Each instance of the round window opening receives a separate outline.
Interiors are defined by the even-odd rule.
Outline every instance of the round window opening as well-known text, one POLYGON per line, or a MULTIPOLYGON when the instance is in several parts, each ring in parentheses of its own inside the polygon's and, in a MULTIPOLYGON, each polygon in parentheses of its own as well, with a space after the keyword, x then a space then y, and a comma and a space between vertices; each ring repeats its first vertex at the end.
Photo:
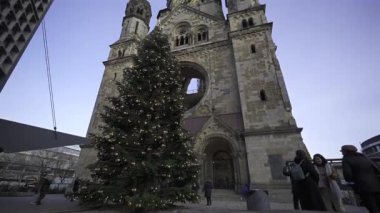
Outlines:
POLYGON ((188 110, 192 108, 199 103, 205 94, 207 87, 207 75, 204 69, 200 66, 196 64, 188 62, 182 62, 181 65, 181 74, 184 80, 184 84, 183 82, 185 94, 184 99, 184 105, 187 111, 188 110))

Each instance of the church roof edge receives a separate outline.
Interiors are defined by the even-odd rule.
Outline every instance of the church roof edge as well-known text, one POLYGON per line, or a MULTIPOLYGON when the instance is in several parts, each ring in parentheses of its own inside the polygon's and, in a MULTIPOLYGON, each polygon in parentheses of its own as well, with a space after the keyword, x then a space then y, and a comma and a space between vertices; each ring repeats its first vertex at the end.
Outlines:
POLYGON ((263 10, 265 14, 266 10, 266 6, 265 4, 261 4, 261 5, 256 6, 242 10, 231 13, 229 13, 228 12, 227 17, 232 15, 236 15, 242 13, 244 13, 250 11, 256 11, 263 10))

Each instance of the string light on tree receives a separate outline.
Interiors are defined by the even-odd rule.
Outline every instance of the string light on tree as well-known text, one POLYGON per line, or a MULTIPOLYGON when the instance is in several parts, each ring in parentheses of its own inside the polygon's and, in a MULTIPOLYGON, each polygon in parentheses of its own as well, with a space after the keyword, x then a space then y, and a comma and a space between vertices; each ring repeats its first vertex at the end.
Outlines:
POLYGON ((124 70, 123 77, 116 85, 118 92, 118 96, 109 98, 102 117, 104 124, 101 128, 101 133, 91 136, 98 151, 98 161, 90 167, 96 181, 84 184, 87 188, 81 188, 81 198, 83 202, 103 203, 107 200, 113 201, 132 209, 142 209, 149 210, 170 208, 175 202, 197 201, 198 196, 191 188, 198 177, 198 167, 189 135, 180 124, 184 112, 182 87, 180 69, 176 60, 170 53, 170 47, 166 36, 156 29, 142 41, 138 49, 134 67, 124 70))

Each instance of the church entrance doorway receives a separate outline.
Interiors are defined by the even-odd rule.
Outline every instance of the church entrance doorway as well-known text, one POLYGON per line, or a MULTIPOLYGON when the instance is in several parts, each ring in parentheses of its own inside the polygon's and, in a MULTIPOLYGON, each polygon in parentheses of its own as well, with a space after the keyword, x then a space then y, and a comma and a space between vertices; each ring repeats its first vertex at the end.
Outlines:
POLYGON ((220 189, 233 189, 234 187, 234 179, 233 162, 231 157, 227 152, 223 151, 219 151, 214 154, 212 163, 213 165, 213 177, 214 187, 220 189))
POLYGON ((204 181, 211 180, 213 183, 214 188, 219 189, 234 189, 235 185, 235 170, 234 166, 235 164, 235 160, 232 156, 232 148, 229 141, 223 138, 214 138, 210 139, 206 147, 205 152, 205 158, 203 163, 203 167, 204 181))

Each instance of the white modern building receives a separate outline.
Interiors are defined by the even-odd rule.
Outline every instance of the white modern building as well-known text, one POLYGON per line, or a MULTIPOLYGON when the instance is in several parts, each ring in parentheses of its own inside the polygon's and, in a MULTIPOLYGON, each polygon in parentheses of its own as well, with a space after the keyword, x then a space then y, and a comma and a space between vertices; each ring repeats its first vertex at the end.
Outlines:
POLYGON ((362 152, 368 156, 369 157, 380 157, 380 135, 377 135, 367 140, 362 143, 361 144, 362 152))

